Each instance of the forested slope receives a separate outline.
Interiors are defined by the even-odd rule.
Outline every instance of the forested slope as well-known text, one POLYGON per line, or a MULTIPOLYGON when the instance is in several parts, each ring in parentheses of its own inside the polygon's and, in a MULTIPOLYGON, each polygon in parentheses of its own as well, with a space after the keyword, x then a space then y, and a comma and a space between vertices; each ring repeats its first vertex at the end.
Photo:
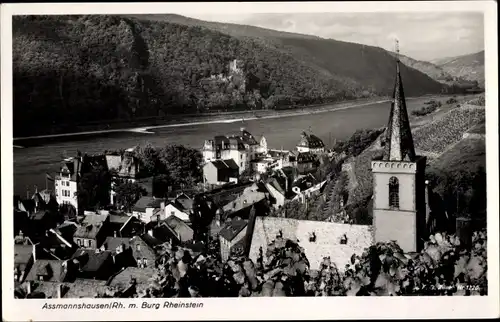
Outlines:
MULTIPOLYGON (((394 79, 394 62, 392 57, 382 49, 337 41, 272 31, 253 31, 248 36, 239 28, 240 35, 236 36, 203 26, 128 17, 95 16, 15 16, 13 21, 14 117, 14 136, 30 135, 54 132, 71 132, 75 125, 116 120, 123 120, 224 109, 271 108, 287 105, 333 102, 353 98, 390 94, 394 79), (228 63, 238 59, 239 73, 231 74, 228 63)), ((402 72, 409 96, 439 92, 442 86, 420 72, 404 66, 402 72)))

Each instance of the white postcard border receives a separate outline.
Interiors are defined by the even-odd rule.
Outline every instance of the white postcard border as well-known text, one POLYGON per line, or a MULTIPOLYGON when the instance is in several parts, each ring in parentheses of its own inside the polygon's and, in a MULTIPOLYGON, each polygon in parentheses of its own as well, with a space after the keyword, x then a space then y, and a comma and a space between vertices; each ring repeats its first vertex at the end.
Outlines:
POLYGON ((499 316, 499 279, 498 154, 498 54, 496 2, 492 1, 388 2, 312 2, 268 3, 122 3, 7 4, 1 6, 1 76, 2 182, 2 293, 3 319, 9 321, 34 320, 124 320, 188 320, 313 319, 342 318, 347 319, 370 318, 475 318, 499 316), (358 298, 345 297, 311 298, 214 298, 192 299, 92 299, 14 300, 13 295, 13 285, 12 272, 9 267, 13 267, 12 196, 13 174, 12 123, 12 15, 25 14, 117 14, 168 13, 188 14, 199 13, 272 13, 306 12, 454 12, 469 11, 484 12, 485 38, 485 59, 487 116, 486 121, 487 146, 488 258, 488 273, 489 295, 484 297, 399 297, 381 298, 366 297, 358 298), (127 308, 130 303, 136 304, 139 309, 83 310, 57 309, 53 310, 42 310, 43 304, 109 303, 120 300, 127 308), (140 309, 143 302, 158 303, 163 306, 165 302, 180 303, 203 303, 203 308, 179 309, 140 309))

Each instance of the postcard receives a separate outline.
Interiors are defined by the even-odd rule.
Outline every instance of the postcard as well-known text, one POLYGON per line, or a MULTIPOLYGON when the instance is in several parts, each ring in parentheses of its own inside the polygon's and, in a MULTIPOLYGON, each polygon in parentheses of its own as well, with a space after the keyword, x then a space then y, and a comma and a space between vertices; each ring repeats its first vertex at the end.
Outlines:
POLYGON ((1 6, 2 36, 2 245, 3 317, 6 321, 209 320, 415 318, 475 318, 499 316, 498 223, 498 67, 496 1, 383 2, 303 2, 6 4, 1 6))

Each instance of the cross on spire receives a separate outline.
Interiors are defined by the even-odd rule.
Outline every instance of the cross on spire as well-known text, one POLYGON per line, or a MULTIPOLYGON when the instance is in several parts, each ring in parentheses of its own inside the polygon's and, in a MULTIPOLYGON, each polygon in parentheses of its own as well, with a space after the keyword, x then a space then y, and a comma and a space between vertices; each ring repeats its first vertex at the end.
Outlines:
POLYGON ((386 138, 384 156, 384 160, 395 161, 415 161, 415 152, 407 110, 399 66, 399 43, 396 39, 396 49, 397 59, 396 78, 391 107, 390 116, 386 132, 386 138))

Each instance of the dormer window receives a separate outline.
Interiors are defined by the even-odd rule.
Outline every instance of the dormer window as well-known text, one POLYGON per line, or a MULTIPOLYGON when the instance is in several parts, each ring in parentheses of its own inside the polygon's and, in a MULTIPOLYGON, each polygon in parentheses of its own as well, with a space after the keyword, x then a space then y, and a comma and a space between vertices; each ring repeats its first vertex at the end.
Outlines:
POLYGON ((340 242, 340 244, 345 244, 343 245, 347 244, 347 240, 348 240, 346 235, 345 234, 341 237, 340 242))

